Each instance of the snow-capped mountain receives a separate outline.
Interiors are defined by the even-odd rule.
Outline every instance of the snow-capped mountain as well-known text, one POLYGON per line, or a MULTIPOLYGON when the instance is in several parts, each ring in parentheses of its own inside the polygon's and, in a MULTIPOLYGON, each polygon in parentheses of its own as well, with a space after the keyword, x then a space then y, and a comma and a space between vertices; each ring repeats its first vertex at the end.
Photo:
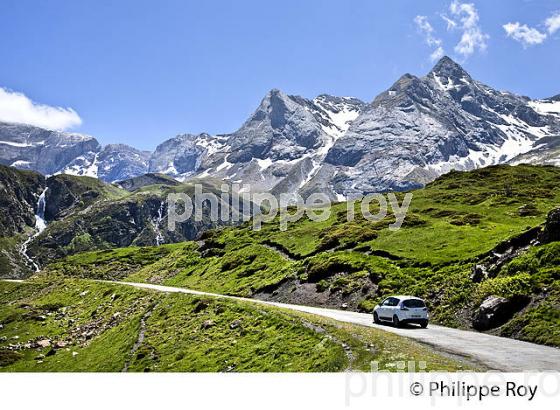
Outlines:
POLYGON ((507 162, 538 147, 538 141, 560 135, 560 118, 551 113, 557 107, 547 102, 538 102, 506 92, 497 91, 475 80, 451 59, 444 57, 427 76, 421 78, 406 74, 384 93, 380 94, 352 124, 347 132, 340 138, 329 152, 325 162, 336 166, 336 183, 332 188, 338 193, 348 194, 393 189, 404 189, 419 186, 452 169, 463 170, 507 162), (548 107, 549 112, 537 111, 536 106, 548 107))
POLYGON ((169 174, 179 179, 183 179, 194 176, 201 177, 210 176, 236 183, 250 185, 251 191, 296 192, 305 186, 319 169, 326 155, 337 139, 345 133, 353 119, 357 117, 366 104, 356 98, 344 98, 322 95, 312 100, 296 96, 289 96, 278 90, 271 90, 264 98, 255 112, 236 132, 228 135, 211 136, 207 134, 193 135, 180 135, 158 146, 150 161, 150 171, 169 174))
POLYGON ((110 182, 128 178, 148 172, 148 161, 151 154, 123 144, 112 144, 102 147, 96 139, 88 135, 47 130, 33 126, 21 124, 0 123, 0 164, 11 166, 21 169, 29 169, 38 171, 45 175, 52 175, 62 173, 83 176, 97 177, 110 182))
POLYGON ((248 185, 242 189, 307 195, 313 192, 327 193, 332 199, 343 199, 351 195, 376 191, 409 189, 423 185, 451 169, 466 170, 495 164, 528 162, 560 165, 560 96, 538 100, 496 90, 475 80, 461 66, 444 56, 426 76, 420 77, 406 74, 369 104, 355 98, 320 95, 312 100, 271 89, 250 117, 235 133, 221 135, 179 135, 160 144, 152 154, 123 145, 109 145, 103 149, 93 137, 42 130, 34 127, 0 123, 0 163, 22 168, 36 169, 46 174, 63 173, 94 176, 110 182, 131 178, 148 172, 166 174, 179 180, 210 177, 248 185))
MULTIPOLYGON (((466 170, 495 164, 528 161, 535 163, 558 163, 558 136, 560 132, 560 98, 537 101, 510 93, 498 91, 475 80, 461 67, 445 56, 425 77, 406 74, 368 105, 354 98, 341 98, 322 95, 313 100, 287 95, 278 90, 269 92, 251 117, 234 134, 212 137, 207 135, 178 137, 173 140, 171 153, 155 172, 173 171, 175 177, 210 176, 250 185, 252 189, 276 193, 297 192, 305 195, 314 192, 328 193, 333 199, 342 199, 354 194, 419 187, 451 169, 466 170), (188 173, 181 175, 177 167, 186 157, 190 158, 188 173), (207 151, 203 148, 214 140, 214 150, 207 151)), ((166 152, 165 142, 157 151, 166 152)))
POLYGON ((80 134, 52 131, 24 124, 0 123, 0 163, 22 169, 32 169, 47 175, 53 174, 61 170, 79 157, 100 149, 99 143, 92 137, 80 134))

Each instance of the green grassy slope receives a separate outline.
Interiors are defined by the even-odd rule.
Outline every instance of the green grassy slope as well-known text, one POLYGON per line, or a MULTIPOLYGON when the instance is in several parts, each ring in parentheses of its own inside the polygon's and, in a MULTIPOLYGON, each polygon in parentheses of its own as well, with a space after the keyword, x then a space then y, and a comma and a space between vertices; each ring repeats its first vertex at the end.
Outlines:
MULTIPOLYGON (((217 231, 205 235, 202 248, 193 242, 168 246, 169 255, 133 267, 120 251, 81 254, 50 266, 50 272, 76 276, 110 277, 107 266, 114 270, 127 272, 127 280, 154 282, 220 293, 271 298, 293 302, 335 306, 347 303, 350 308, 369 310, 382 298, 390 294, 412 294, 428 299, 434 321, 450 326, 469 327, 472 314, 484 297, 491 294, 508 296, 506 290, 519 288, 530 300, 529 306, 514 318, 515 328, 502 327, 495 332, 538 342, 560 345, 558 336, 539 337, 537 331, 529 329, 538 321, 545 328, 554 326, 558 317, 557 268, 548 266, 545 275, 522 268, 514 274, 499 273, 498 277, 477 283, 470 278, 473 266, 498 244, 544 222, 547 212, 560 205, 560 169, 553 167, 521 166, 496 166, 469 172, 451 172, 420 190, 414 191, 411 205, 402 228, 395 232, 387 228, 395 219, 391 214, 384 221, 373 223, 356 214, 355 221, 346 221, 347 203, 336 204, 329 219, 318 224, 304 218, 283 232, 278 229, 278 220, 265 224, 261 231, 254 232, 249 225, 217 231), (552 314, 544 313, 548 304, 553 307, 552 314)), ((151 251, 137 248, 135 258, 149 257, 151 251)), ((556 255, 558 248, 551 248, 550 252, 556 255)))
POLYGON ((381 369, 396 370, 399 363, 411 360, 426 362, 427 370, 447 370, 472 369, 470 365, 434 353, 429 348, 405 338, 372 329, 342 324, 310 315, 300 314, 254 304, 135 289, 127 286, 74 279, 45 282, 38 280, 27 283, 0 283, 0 371, 200 371, 207 372, 286 371, 315 372, 355 370, 368 370, 372 361, 377 361, 381 369))
MULTIPOLYGON (((206 206, 201 221, 195 221, 193 217, 177 225, 177 229, 172 232, 167 229, 166 205, 168 193, 183 193, 193 197, 195 189, 195 182, 202 184, 204 192, 221 193, 218 181, 213 180, 203 181, 191 181, 173 186, 162 184, 144 186, 138 190, 131 192, 85 177, 57 176, 56 185, 53 181, 52 193, 47 199, 46 207, 47 215, 63 215, 61 219, 50 221, 46 228, 29 247, 30 253, 42 265, 54 259, 90 250, 105 250, 119 247, 155 245, 160 235, 166 243, 174 243, 194 238, 201 232, 223 224, 219 221, 212 221, 206 206), (161 209, 163 218, 158 220, 161 209), (65 206, 57 206, 60 202, 65 206)), ((224 224, 232 225, 227 220, 224 224)))

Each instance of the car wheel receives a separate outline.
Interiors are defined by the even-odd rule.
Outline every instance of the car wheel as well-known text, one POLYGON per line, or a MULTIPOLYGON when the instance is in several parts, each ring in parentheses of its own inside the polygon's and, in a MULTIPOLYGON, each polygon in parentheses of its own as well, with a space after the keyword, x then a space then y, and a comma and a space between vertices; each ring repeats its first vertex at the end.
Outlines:
POLYGON ((376 311, 375 313, 374 311, 373 318, 375 324, 380 324, 380 320, 376 311))
POLYGON ((421 322, 420 326, 423 328, 427 328, 428 325, 428 321, 426 320, 422 322, 421 322))
POLYGON ((394 315, 393 318, 393 325, 396 327, 400 327, 401 325, 401 323, 398 317, 396 316, 398 315, 394 315))

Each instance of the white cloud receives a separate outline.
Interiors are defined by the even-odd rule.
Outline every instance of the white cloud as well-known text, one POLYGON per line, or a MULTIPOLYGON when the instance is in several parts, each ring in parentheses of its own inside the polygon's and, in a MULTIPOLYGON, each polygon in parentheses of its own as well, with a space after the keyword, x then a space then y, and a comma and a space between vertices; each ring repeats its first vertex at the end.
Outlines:
POLYGON ((479 25, 479 16, 476 7, 471 3, 462 3, 456 0, 450 6, 449 10, 451 14, 457 21, 450 19, 446 19, 448 22, 448 29, 460 29, 462 33, 459 43, 455 46, 454 51, 466 58, 473 54, 476 50, 483 51, 487 48, 487 41, 490 35, 483 33, 479 25), (453 22, 451 25, 449 21, 453 22))
POLYGON ((415 17, 414 21, 417 26, 419 30, 424 36, 425 42, 431 47, 436 49, 431 53, 430 58, 433 61, 440 59, 444 54, 444 50, 442 44, 442 40, 435 36, 435 31, 433 27, 428 20, 428 17, 419 15, 415 17))
POLYGON ((560 29, 560 12, 557 12, 545 20, 545 25, 549 34, 551 35, 553 34, 560 29))
POLYGON ((554 13, 543 22, 547 32, 541 31, 535 28, 530 27, 525 24, 509 22, 503 26, 507 36, 521 43, 526 49, 526 47, 543 43, 547 39, 560 29, 560 10, 554 13))
POLYGON ((528 27, 526 24, 521 25, 520 23, 517 22, 513 23, 508 23, 503 26, 507 36, 521 43, 525 47, 540 44, 545 41, 547 37, 546 33, 542 33, 536 29, 528 27))
POLYGON ((430 60, 433 62, 437 61, 443 57, 445 53, 443 47, 439 46, 437 49, 432 52, 430 56, 430 60))
POLYGON ((82 121, 78 114, 71 108, 54 107, 42 104, 35 103, 23 94, 0 87, 0 121, 16 123, 23 123, 54 130, 61 130, 80 125, 82 121))
POLYGON ((456 28, 457 24, 454 20, 450 18, 446 15, 444 14, 440 14, 441 18, 447 23, 447 30, 451 30, 455 28, 456 28))

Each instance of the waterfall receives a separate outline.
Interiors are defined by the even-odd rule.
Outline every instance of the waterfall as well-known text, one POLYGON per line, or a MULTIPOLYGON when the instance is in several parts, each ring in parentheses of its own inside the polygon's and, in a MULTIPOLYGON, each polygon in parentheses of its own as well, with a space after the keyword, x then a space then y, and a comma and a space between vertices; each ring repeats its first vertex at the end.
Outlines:
POLYGON ((161 234, 160 226, 164 216, 164 211, 165 201, 162 201, 159 208, 157 217, 155 221, 153 223, 156 236, 155 241, 156 239, 156 245, 159 246, 164 243, 164 238, 162 232, 161 234))
POLYGON ((38 200, 37 205, 37 212, 35 216, 36 220, 35 227, 38 231, 35 237, 46 229, 46 222, 44 218, 46 202, 45 196, 48 189, 49 188, 45 188, 41 194, 38 200))
POLYGON ((40 271, 40 267, 27 253, 29 244, 41 233, 46 229, 46 222, 44 218, 46 202, 46 198, 45 198, 48 187, 47 187, 41 193, 37 202, 37 210, 35 216, 35 228, 36 232, 27 239, 22 245, 20 249, 20 253, 29 264, 32 265, 35 271, 38 272, 40 271))

